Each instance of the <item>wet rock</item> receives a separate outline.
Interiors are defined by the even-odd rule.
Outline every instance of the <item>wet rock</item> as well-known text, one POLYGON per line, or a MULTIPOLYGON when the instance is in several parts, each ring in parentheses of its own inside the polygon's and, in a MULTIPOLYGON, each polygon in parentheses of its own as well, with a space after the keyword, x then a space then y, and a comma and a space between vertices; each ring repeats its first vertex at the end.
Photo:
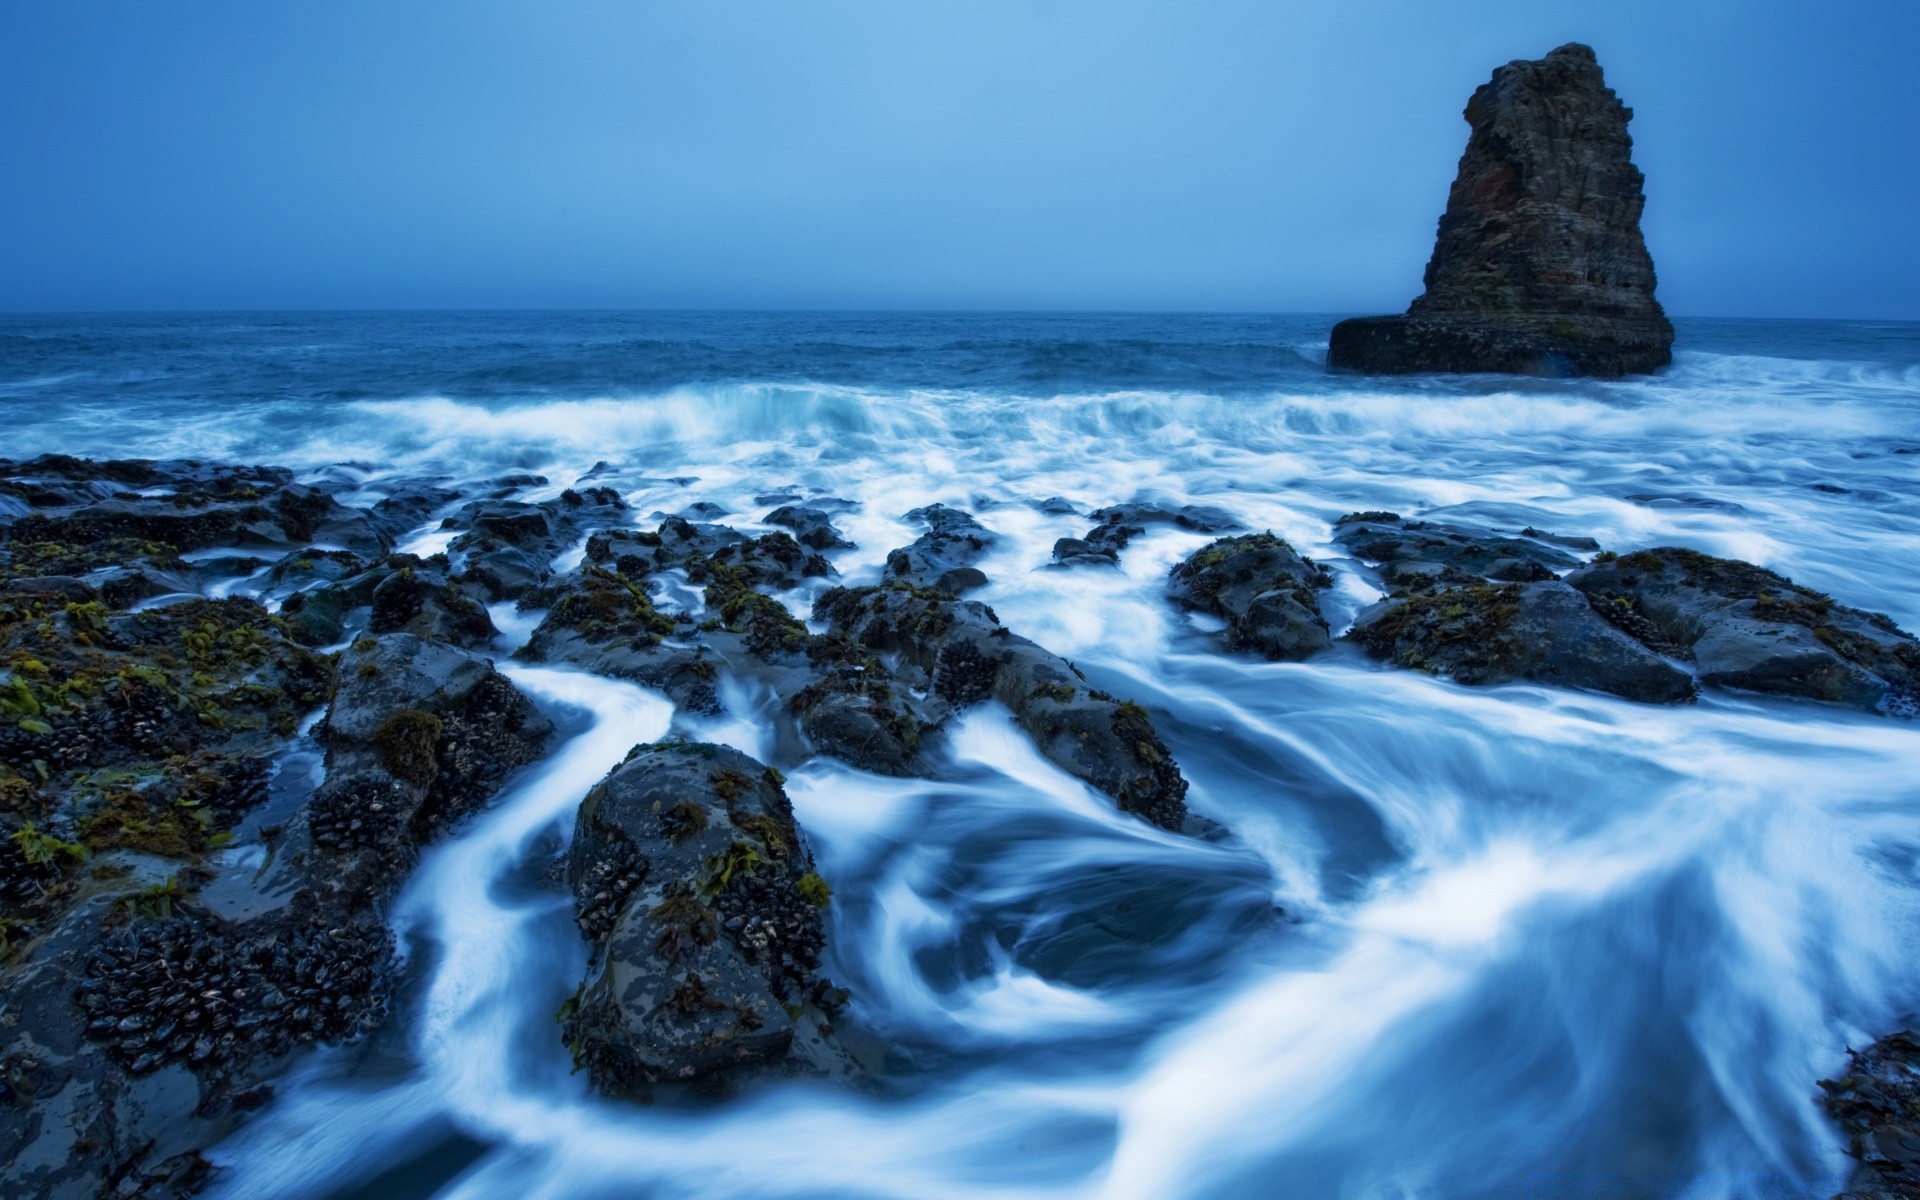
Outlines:
POLYGON ((1335 541, 1363 560, 1377 564, 1384 580, 1393 588, 1415 588, 1437 582, 1469 582, 1481 578, 1507 582, 1530 582, 1556 579, 1559 573, 1578 565, 1580 560, 1544 540, 1507 536, 1484 530, 1424 521, 1407 521, 1393 513, 1369 512, 1345 515, 1336 522, 1335 541))
POLYGON ((881 588, 833 589, 816 603, 815 617, 829 622, 835 635, 879 653, 898 657, 901 681, 929 692, 955 711, 991 697, 1004 704, 1046 757, 1074 776, 1113 797, 1119 807, 1165 829, 1181 830, 1189 821, 1184 802, 1187 784, 1143 708, 1088 687, 1073 665, 1004 628, 986 606, 925 589, 891 583, 881 588))
POLYGON ((374 634, 409 633, 430 640, 476 649, 488 647, 498 634, 487 609, 451 584, 443 564, 422 563, 419 567, 408 565, 392 571, 371 590, 368 630, 374 634))
POLYGON ((1425 274, 1426 289, 1404 315, 1356 318, 1336 324, 1330 338, 1328 365, 1375 373, 1484 371, 1611 377, 1653 371, 1670 363, 1673 328, 1654 297, 1655 273, 1638 225, 1644 205, 1642 173, 1631 163, 1630 112, 1606 85, 1594 53, 1584 45, 1568 44, 1539 60, 1508 62, 1471 96, 1464 114, 1472 129, 1425 274))
POLYGON ((1691 677, 1595 616, 1581 594, 1563 582, 1453 584, 1397 597, 1361 615, 1349 636, 1374 657, 1478 686, 1521 680, 1588 689, 1648 703, 1675 703, 1690 699, 1695 692, 1691 677))
POLYGON ((434 517, 460 498, 461 493, 454 489, 428 483, 401 483, 369 507, 369 517, 394 542, 428 525, 434 517))
POLYGON ((330 493, 293 482, 292 473, 278 468, 213 466, 195 462, 98 463, 50 456, 24 463, 0 462, 0 479, 33 510, 9 522, 7 540, 27 543, 81 545, 119 538, 159 544, 178 552, 217 546, 284 549, 314 543, 334 545, 362 553, 383 554, 390 542, 365 511, 341 505, 330 493))
POLYGON ((786 527, 800 544, 816 551, 856 548, 855 544, 843 537, 833 525, 828 513, 818 508, 803 506, 786 505, 769 512, 763 519, 764 523, 786 527))
POLYGON ((986 584, 987 578, 975 565, 997 542, 999 536, 983 526, 969 514, 938 503, 909 512, 906 519, 926 524, 928 531, 906 547, 889 552, 885 569, 889 579, 917 587, 932 588, 955 596, 986 584))
POLYGON ((824 939, 819 911, 831 894, 812 866, 777 773, 731 748, 701 743, 668 742, 639 746, 581 804, 567 873, 582 931, 594 946, 587 976, 565 1014, 563 1036, 596 1087, 612 1095, 632 1095, 654 1084, 687 1082, 774 1064, 797 1070, 845 1070, 847 1060, 818 1035, 826 1007, 839 999, 818 972, 824 939))
POLYGON ((1227 622, 1227 643, 1231 649, 1249 649, 1278 661, 1298 661, 1332 645, 1328 625, 1320 611, 1316 591, 1332 585, 1328 572, 1297 553, 1289 543, 1268 533, 1219 538, 1172 569, 1168 594, 1180 607, 1212 614, 1227 622))
MULTIPOLYGON (((548 609, 543 620, 515 657, 528 662, 569 664, 599 674, 626 679, 664 691, 679 706, 695 713, 715 713, 721 709, 715 688, 720 662, 701 647, 688 643, 693 633, 691 620, 682 624, 656 609, 643 583, 650 561, 634 558, 632 572, 591 565, 552 582, 535 597, 535 603, 548 609)), ((624 557, 607 548, 618 543, 602 542, 605 561, 624 564, 624 557)))
POLYGON ((1053 548, 1054 564, 1062 566, 1109 566, 1117 564, 1119 552, 1151 525, 1162 524, 1196 532, 1215 533, 1240 528, 1240 523, 1224 510, 1207 506, 1188 505, 1175 509, 1143 503, 1131 503, 1097 510, 1090 515, 1100 523, 1081 538, 1061 538, 1053 548))
POLYGON ((490 600, 521 599, 551 579, 553 559, 593 531, 625 523, 629 509, 617 491, 610 487, 592 487, 578 490, 569 489, 556 498, 535 503, 498 499, 468 504, 444 522, 444 527, 461 531, 449 545, 461 561, 460 581, 473 585, 490 600))
POLYGON ((378 911, 403 880, 422 847, 452 823, 485 805, 513 769, 539 758, 554 730, 550 721, 483 657, 447 644, 400 633, 361 638, 341 656, 338 691, 317 734, 326 746, 326 780, 297 820, 290 842, 304 843, 311 867, 302 878, 302 903, 324 912, 378 911))
POLYGON ((1387 513, 1360 513, 1339 520, 1334 538, 1360 558, 1377 563, 1390 598, 1361 614, 1348 636, 1374 657, 1469 684, 1494 684, 1522 680, 1595 690, 1642 702, 1667 703, 1689 700, 1695 692, 1690 675, 1594 615, 1581 594, 1557 578, 1555 568, 1574 565, 1577 559, 1537 540, 1426 522, 1409 522, 1387 513))
POLYGON ((1761 567, 1678 548, 1664 547, 1613 557, 1604 555, 1566 580, 1585 594, 1598 613, 1649 646, 1676 657, 1691 658, 1703 684, 1827 701, 1874 712, 1912 717, 1920 700, 1920 645, 1883 615, 1850 608, 1761 567))
POLYGON ((920 774, 919 751, 946 714, 939 703, 922 700, 901 684, 869 649, 844 637, 831 635, 809 639, 806 656, 819 675, 788 700, 787 707, 815 752, 829 754, 860 769, 893 776, 920 774))
POLYGON ((1820 1081, 1823 1106, 1845 1134, 1848 1154, 1860 1162, 1840 1200, 1920 1196, 1920 1035, 1905 1030, 1883 1037, 1862 1051, 1849 1050, 1848 1070, 1839 1077, 1820 1081))

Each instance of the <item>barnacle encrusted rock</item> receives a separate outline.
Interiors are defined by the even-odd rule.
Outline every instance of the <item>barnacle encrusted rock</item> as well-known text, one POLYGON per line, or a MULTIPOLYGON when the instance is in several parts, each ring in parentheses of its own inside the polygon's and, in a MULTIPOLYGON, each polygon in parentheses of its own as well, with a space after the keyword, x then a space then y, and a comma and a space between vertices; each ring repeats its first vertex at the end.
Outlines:
POLYGON ((1335 325, 1330 338, 1328 365, 1375 373, 1480 371, 1611 377, 1652 371, 1670 363, 1673 328, 1654 296, 1655 271, 1639 227, 1644 202, 1642 173, 1631 163, 1630 112, 1607 85, 1591 48, 1568 43, 1539 60, 1509 62, 1473 93, 1464 114, 1472 129, 1425 274, 1425 290, 1404 315, 1354 318, 1335 325))
POLYGON ((705 743, 667 742, 638 746, 582 803, 567 868, 581 930, 593 945, 588 975, 565 1014, 563 1034, 575 1058, 601 1090, 622 1096, 656 1084, 692 1081, 743 1068, 778 1064, 789 1069, 844 1069, 847 1061, 821 1036, 828 1012, 845 998, 818 974, 824 939, 819 911, 831 893, 814 871, 777 773, 734 749, 705 743))

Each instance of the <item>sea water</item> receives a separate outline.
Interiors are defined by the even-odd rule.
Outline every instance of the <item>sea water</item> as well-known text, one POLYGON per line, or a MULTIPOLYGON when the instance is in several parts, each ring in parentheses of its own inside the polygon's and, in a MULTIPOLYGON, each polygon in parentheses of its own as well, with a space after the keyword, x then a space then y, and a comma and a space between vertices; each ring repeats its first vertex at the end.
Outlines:
MULTIPOLYGON (((370 1044, 310 1056, 216 1159, 220 1197, 989 1198, 1699 1196, 1831 1194, 1848 1165, 1814 1084, 1920 1005, 1920 725, 1719 691, 1672 709, 1529 685, 1476 689, 1372 664, 1344 644, 1306 664, 1274 664, 1221 652, 1214 630, 1165 603, 1166 572, 1206 538, 1158 527, 1126 548, 1118 570, 1050 569, 1051 544, 1092 524, 1037 503, 1063 497, 1081 512, 1126 499, 1218 505, 1332 567, 1335 631, 1380 591, 1329 539, 1335 518, 1356 509, 1593 537, 1618 551, 1669 543, 1756 562, 1915 630, 1920 624, 1920 325, 1683 321, 1673 368, 1633 381, 1360 378, 1323 369, 1328 317, 489 313, 0 317, 0 454, 180 457, 285 465, 369 503, 402 478, 469 484, 536 472, 535 500, 585 479, 620 489, 641 525, 704 500, 750 531, 781 498, 830 499, 854 549, 836 557, 843 582, 874 581, 887 551, 918 534, 903 514, 934 501, 966 508, 1000 535, 980 595, 1010 627, 1079 664, 1096 685, 1147 705, 1192 785, 1188 804, 1234 832, 1218 845, 1170 835, 1129 818, 1037 754, 1000 708, 979 707, 949 729, 939 779, 884 779, 820 758, 790 768, 788 791, 833 897, 826 972, 854 996, 843 1023, 880 1055, 866 1085, 782 1082, 721 1100, 647 1106, 598 1100, 572 1071, 555 1016, 586 963, 567 897, 547 881, 582 793, 633 745, 678 729, 770 755, 767 699, 730 685, 726 717, 696 721, 634 685, 504 660, 535 615, 503 611, 503 669, 568 731, 550 757, 516 774, 490 810, 429 851, 393 910, 409 970, 389 1027, 370 1044)), ((429 552, 445 538, 424 526, 408 543, 429 552)))

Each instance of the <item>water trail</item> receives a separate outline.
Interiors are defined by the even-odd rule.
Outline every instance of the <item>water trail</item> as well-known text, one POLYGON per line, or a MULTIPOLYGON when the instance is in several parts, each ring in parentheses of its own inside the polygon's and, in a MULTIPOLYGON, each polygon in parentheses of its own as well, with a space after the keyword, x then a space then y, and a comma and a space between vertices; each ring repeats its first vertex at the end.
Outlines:
MULTIPOLYGON (((1857 1046, 1920 1008, 1920 726, 1720 693, 1671 710, 1528 686, 1477 690, 1368 664, 1348 646, 1298 665, 1221 654, 1215 631, 1165 604, 1164 577, 1204 536, 1158 527, 1131 543, 1116 571, 1050 568, 1053 539, 1085 533, 1090 508, 1134 497, 1219 505, 1333 566, 1329 611, 1350 616, 1378 587, 1330 541, 1332 520, 1361 508, 1589 535, 1619 549, 1670 542, 1758 561, 1911 628, 1920 624, 1920 329, 1893 326, 1683 327, 1694 344, 1664 376, 1616 383, 1494 379, 1368 381, 1326 375, 1311 358, 1320 325, 1259 318, 744 318, 576 317, 422 318, 418 343, 373 340, 289 386, 252 344, 229 350, 237 385, 151 365, 170 326, 130 328, 139 367, 116 384, 51 350, 14 370, 1 452, 183 453, 280 461, 380 488, 420 473, 479 485, 511 470, 618 487, 641 521, 708 500, 749 528, 782 497, 836 501, 834 520, 860 547, 834 556, 844 582, 878 579, 886 552, 919 532, 903 514, 935 500, 966 506, 1000 534, 981 596, 1009 626, 1074 659, 1095 685, 1148 704, 1192 784, 1191 805, 1235 831, 1220 846, 1167 836, 1129 819, 1047 762, 993 705, 956 724, 939 781, 878 778, 820 759, 788 772, 798 818, 833 889, 827 971, 855 995, 850 1021, 894 1050, 870 1090, 788 1083, 707 1108, 607 1104, 571 1075, 553 1014, 584 965, 566 896, 539 882, 582 794, 633 744, 675 727, 765 756, 773 742, 768 696, 725 682, 726 718, 698 720, 629 685, 554 670, 508 668, 539 702, 592 721, 423 862, 394 916, 413 965, 388 1046, 315 1056, 218 1156, 221 1196, 344 1196, 381 1172, 381 1196, 520 1197, 1513 1197, 1540 1172, 1677 1172, 1655 1195, 1737 1196, 1756 1171, 1822 1176, 1846 1166, 1812 1091, 1857 1046)), ((500 610, 503 652, 529 634, 532 615, 500 610)), ((407 545, 430 553, 451 535, 432 529, 407 545)))

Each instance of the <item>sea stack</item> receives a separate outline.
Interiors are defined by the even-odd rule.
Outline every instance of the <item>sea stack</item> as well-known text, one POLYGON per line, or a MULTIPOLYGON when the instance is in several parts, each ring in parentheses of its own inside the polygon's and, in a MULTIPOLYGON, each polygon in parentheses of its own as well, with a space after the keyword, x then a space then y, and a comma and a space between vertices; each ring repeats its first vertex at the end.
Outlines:
POLYGON ((1612 378, 1655 370, 1670 363, 1673 327, 1654 297, 1655 271, 1640 230, 1644 176, 1631 162, 1630 111, 1607 85, 1592 48, 1576 43, 1562 46, 1538 61, 1510 61, 1474 92, 1463 114, 1472 128, 1425 273, 1425 291, 1404 314, 1342 320, 1331 332, 1328 365, 1370 373, 1487 372, 1612 378))

